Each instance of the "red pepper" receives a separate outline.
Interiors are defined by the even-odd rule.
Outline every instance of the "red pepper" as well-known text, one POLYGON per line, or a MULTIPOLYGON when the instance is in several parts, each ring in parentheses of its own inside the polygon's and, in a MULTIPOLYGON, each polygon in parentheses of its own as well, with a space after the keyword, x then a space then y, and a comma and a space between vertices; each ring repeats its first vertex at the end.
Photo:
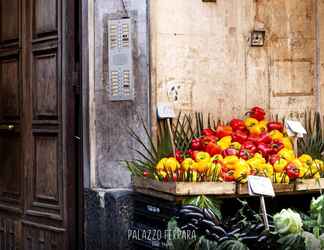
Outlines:
POLYGON ((284 127, 283 123, 279 122, 269 122, 267 125, 268 131, 277 130, 281 132, 283 132, 284 127))
POLYGON ((232 141, 236 142, 240 142, 238 143, 242 144, 246 141, 247 141, 248 136, 247 133, 244 132, 240 130, 235 131, 232 135, 232 141))
POLYGON ((180 150, 176 149, 175 156, 176 160, 180 163, 184 160, 183 157, 183 152, 180 150))
POLYGON ((215 135, 215 133, 212 129, 208 128, 202 130, 202 135, 207 136, 215 135))
POLYGON ((277 140, 273 140, 272 144, 271 142, 271 147, 273 151, 273 153, 278 153, 279 151, 285 147, 283 143, 281 141, 277 140))
POLYGON ((279 159, 280 161, 280 156, 276 154, 272 154, 274 155, 270 155, 268 160, 271 165, 274 165, 276 161, 277 162, 279 159))
POLYGON ((199 152, 200 152, 202 151, 198 151, 196 150, 192 152, 192 157, 190 157, 194 160, 196 160, 196 157, 199 152))
POLYGON ((299 173, 300 173, 298 168, 296 167, 294 163, 289 163, 285 169, 285 171, 287 174, 290 180, 294 180, 298 178, 299 177, 299 173))
POLYGON ((228 126, 218 126, 215 133, 216 137, 218 137, 220 139, 226 136, 231 136, 232 134, 232 127, 228 126))
POLYGON ((216 143, 212 142, 209 142, 206 147, 205 150, 208 154, 209 153, 210 156, 213 156, 217 154, 220 154, 222 150, 221 151, 220 145, 219 147, 216 143))
POLYGON ((263 143, 259 143, 261 144, 258 144, 257 148, 260 153, 261 153, 264 158, 268 159, 268 158, 273 152, 271 147, 270 146, 270 145, 263 143))
POLYGON ((234 172, 232 171, 224 171, 224 170, 222 167, 221 175, 224 181, 226 182, 230 182, 234 181, 234 174, 233 176, 234 172))
POLYGON ((206 149, 207 145, 211 142, 215 143, 217 141, 217 137, 213 135, 208 135, 210 136, 205 136, 201 137, 201 143, 200 141, 201 149, 201 150, 206 151, 206 149))
POLYGON ((202 146, 201 143, 201 139, 199 138, 196 138, 192 139, 191 145, 191 149, 194 150, 201 150, 202 146))
POLYGON ((149 172, 145 170, 143 173, 144 178, 145 177, 149 176, 149 172))
POLYGON ((230 123, 230 127, 231 126, 233 131, 242 130, 246 129, 245 128, 245 125, 243 120, 239 119, 232 119, 230 123))
POLYGON ((192 149, 188 149, 186 152, 186 156, 192 158, 193 158, 193 150, 192 149))
POLYGON ((256 153, 257 149, 254 143, 250 141, 246 141, 246 142, 242 144, 242 148, 244 149, 248 149, 252 154, 256 153))
POLYGON ((266 133, 261 133, 259 136, 258 141, 257 139, 257 144, 263 143, 266 144, 270 144, 272 140, 270 136, 266 133))
POLYGON ((222 153, 223 157, 234 155, 238 155, 239 151, 233 148, 228 148, 224 150, 223 151, 222 153))
POLYGON ((256 106, 257 107, 253 107, 250 112, 250 117, 257 119, 259 121, 264 120, 265 116, 265 112, 264 109, 261 108, 256 106))
POLYGON ((259 135, 254 134, 250 134, 247 139, 247 141, 253 142, 254 144, 258 144, 259 136, 259 135))
POLYGON ((249 158, 253 157, 253 154, 250 150, 243 148, 241 148, 239 152, 238 156, 243 159, 246 160, 251 159, 249 158))

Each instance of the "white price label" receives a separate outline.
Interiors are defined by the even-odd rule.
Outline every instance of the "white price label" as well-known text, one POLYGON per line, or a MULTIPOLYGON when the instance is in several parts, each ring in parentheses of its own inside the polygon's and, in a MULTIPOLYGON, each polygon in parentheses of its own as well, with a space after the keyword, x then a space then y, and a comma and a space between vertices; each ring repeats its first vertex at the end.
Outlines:
POLYGON ((305 129, 301 123, 302 122, 297 121, 287 120, 286 123, 287 132, 289 136, 296 136, 302 138, 304 134, 308 134, 307 133, 305 129))
POLYGON ((168 103, 158 103, 157 108, 158 117, 161 119, 174 118, 176 116, 173 108, 172 104, 168 103))
POLYGON ((248 176, 248 187, 249 193, 251 196, 255 195, 259 195, 270 196, 274 197, 275 195, 272 183, 270 179, 266 177, 256 176, 248 176))

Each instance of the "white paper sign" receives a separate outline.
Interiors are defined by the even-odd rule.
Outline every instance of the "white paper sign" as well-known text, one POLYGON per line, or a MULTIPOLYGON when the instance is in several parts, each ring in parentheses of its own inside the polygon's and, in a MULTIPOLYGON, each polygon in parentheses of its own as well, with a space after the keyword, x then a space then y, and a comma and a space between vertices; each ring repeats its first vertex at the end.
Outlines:
POLYGON ((168 103, 158 103, 157 107, 158 117, 161 119, 174 118, 176 116, 173 108, 172 104, 168 103))
POLYGON ((256 176, 248 176, 248 187, 249 193, 251 196, 255 195, 259 195, 270 196, 274 197, 275 195, 272 183, 270 179, 266 177, 256 176))
POLYGON ((287 120, 286 123, 286 125, 288 136, 296 136, 302 138, 304 134, 308 134, 307 133, 305 129, 301 123, 302 122, 297 121, 287 120))

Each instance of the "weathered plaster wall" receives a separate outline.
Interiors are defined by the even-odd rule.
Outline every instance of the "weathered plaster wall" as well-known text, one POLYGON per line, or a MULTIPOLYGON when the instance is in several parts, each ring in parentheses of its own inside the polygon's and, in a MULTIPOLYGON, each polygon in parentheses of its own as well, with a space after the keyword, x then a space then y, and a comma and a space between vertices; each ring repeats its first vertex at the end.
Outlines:
POLYGON ((319 3, 319 9, 318 13, 319 25, 318 31, 320 39, 319 40, 319 50, 320 54, 319 61, 320 65, 319 66, 320 73, 319 77, 320 81, 320 96, 319 94, 320 99, 320 103, 321 111, 324 112, 324 0, 320 0, 319 3))
POLYGON ((93 53, 89 55, 93 57, 93 99, 90 98, 92 110, 89 112, 96 112, 92 116, 95 120, 91 127, 92 143, 91 167, 92 171, 92 187, 107 188, 117 188, 128 187, 130 184, 130 173, 123 167, 119 161, 133 158, 131 148, 139 147, 129 137, 127 130, 128 126, 142 135, 143 130, 137 116, 140 115, 145 121, 149 121, 150 108, 149 105, 149 78, 147 16, 147 5, 146 0, 124 0, 126 9, 134 24, 134 29, 133 38, 134 48, 133 53, 136 97, 134 101, 127 101, 113 102, 109 100, 107 89, 108 75, 108 46, 107 21, 111 18, 121 18, 125 16, 123 5, 121 0, 95 0, 93 3, 93 21, 89 23, 93 30, 93 53))
MULTIPOLYGON (((316 56, 316 8, 317 0, 308 0, 304 1, 294 0, 217 0, 217 3, 205 3, 199 0, 192 1, 184 0, 155 0, 150 2, 150 11, 152 72, 153 98, 154 104, 161 101, 172 101, 177 109, 192 111, 210 112, 225 119, 243 113, 250 107, 254 105, 261 105, 273 113, 288 114, 298 117, 300 112, 308 108, 316 109, 316 56), (250 32, 255 29, 262 29, 266 31, 266 41, 264 47, 250 47, 250 32)), ((323 13, 323 1, 321 0, 321 10, 323 13)))

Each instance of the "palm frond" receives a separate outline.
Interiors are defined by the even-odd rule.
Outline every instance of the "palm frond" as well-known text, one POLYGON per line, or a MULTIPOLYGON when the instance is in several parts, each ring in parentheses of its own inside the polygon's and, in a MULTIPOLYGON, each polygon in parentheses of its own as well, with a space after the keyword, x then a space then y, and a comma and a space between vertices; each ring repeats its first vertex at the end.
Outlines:
POLYGON ((324 135, 323 131, 324 127, 324 119, 322 115, 320 113, 316 112, 309 111, 305 111, 304 120, 305 130, 306 128, 307 134, 303 138, 299 140, 298 146, 298 150, 299 152, 308 154, 317 159, 323 159, 324 145, 324 135))

